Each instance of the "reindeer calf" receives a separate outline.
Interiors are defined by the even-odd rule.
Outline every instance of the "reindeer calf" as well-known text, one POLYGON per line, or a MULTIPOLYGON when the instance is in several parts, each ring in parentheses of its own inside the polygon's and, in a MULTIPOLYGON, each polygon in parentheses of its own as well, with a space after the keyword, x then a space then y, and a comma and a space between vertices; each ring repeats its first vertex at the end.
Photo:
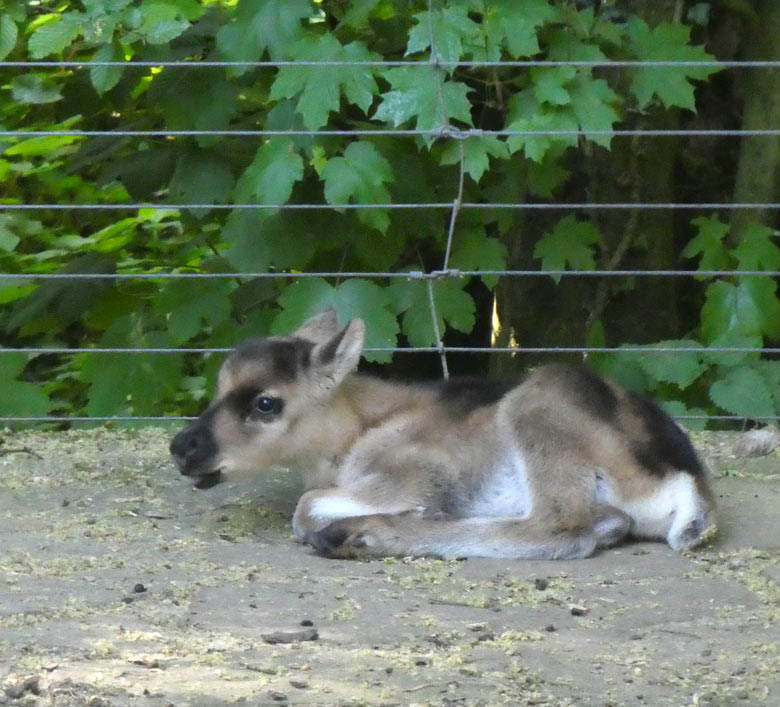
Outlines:
POLYGON ((292 465, 304 469, 309 490, 299 499, 292 523, 296 537, 333 557, 405 555, 472 556, 557 559, 584 557, 629 537, 664 540, 677 551, 695 544, 713 521, 714 501, 704 469, 686 435, 655 403, 580 368, 558 365, 539 367, 521 382, 454 380, 425 385, 401 385, 354 373, 363 348, 365 324, 356 318, 340 329, 333 310, 311 319, 291 336, 250 340, 233 351, 220 370, 215 399, 202 415, 175 436, 169 448, 180 471, 205 488, 239 471, 258 471, 273 465, 292 465))

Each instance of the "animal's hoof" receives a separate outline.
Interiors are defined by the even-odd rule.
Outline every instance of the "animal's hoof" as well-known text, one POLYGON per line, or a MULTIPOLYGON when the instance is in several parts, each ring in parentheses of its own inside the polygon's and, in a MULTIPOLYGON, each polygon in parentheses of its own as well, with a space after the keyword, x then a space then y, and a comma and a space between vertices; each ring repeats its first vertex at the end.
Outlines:
POLYGON ((668 538, 668 543, 673 550, 681 551, 701 545, 709 541, 717 533, 715 525, 706 518, 702 517, 693 518, 693 519, 668 538))
POLYGON ((330 557, 337 557, 344 558, 357 557, 365 554, 372 544, 370 536, 359 527, 352 518, 334 522, 306 538, 307 542, 323 555, 330 557))

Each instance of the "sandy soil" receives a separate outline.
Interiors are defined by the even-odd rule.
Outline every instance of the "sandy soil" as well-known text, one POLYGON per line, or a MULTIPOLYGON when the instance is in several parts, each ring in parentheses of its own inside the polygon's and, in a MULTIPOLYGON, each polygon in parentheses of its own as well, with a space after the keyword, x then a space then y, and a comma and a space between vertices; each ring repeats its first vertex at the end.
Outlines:
POLYGON ((88 430, 66 433, 6 433, 0 447, 0 703, 43 706, 292 705, 780 705, 780 455, 745 460, 730 453, 734 439, 724 435, 699 436, 697 442, 716 469, 716 488, 722 507, 721 535, 711 545, 682 557, 660 544, 631 544, 583 561, 547 562, 492 560, 439 561, 427 559, 350 562, 323 559, 293 540, 287 524, 299 489, 294 476, 281 472, 194 492, 174 471, 166 452, 168 433, 156 427, 127 431, 88 430))

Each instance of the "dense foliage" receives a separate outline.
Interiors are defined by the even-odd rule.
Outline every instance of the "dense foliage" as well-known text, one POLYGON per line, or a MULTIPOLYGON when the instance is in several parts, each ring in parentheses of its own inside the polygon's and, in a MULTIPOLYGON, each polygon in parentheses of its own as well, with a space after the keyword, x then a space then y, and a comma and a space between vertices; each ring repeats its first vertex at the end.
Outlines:
MULTIPOLYGON (((127 61, 127 65, 3 67, 0 130, 105 130, 102 136, 0 137, 1 204, 149 204, 124 210, 0 209, 0 267, 4 273, 287 272, 419 271, 441 268, 452 214, 448 209, 339 209, 336 204, 452 203, 459 191, 471 203, 683 201, 730 202, 739 160, 733 138, 617 137, 611 130, 740 126, 734 82, 713 66, 456 66, 454 62, 535 59, 555 61, 650 60, 712 60, 703 45, 734 20, 762 31, 750 11, 712 8, 709 3, 674 4, 648 3, 644 11, 616 2, 549 0, 432 0, 303 0, 9 0, 0 11, 0 60, 127 61), (446 129, 570 131, 562 134, 474 135, 465 141, 432 135, 296 135, 281 136, 165 135, 166 131, 446 129), (133 61, 262 61, 409 61, 410 65, 138 66, 133 61), (225 205, 332 204, 333 208, 295 210, 224 208, 225 205), (114 130, 154 131, 142 136, 111 135, 114 130), (204 204, 202 208, 159 209, 164 204, 204 204)), ((780 362, 752 353, 684 350, 699 347, 761 347, 780 338, 780 307, 774 278, 760 275, 671 278, 583 278, 557 275, 546 278, 441 278, 432 282, 439 328, 447 340, 471 345, 570 346, 660 345, 683 352, 594 354, 592 364, 633 386, 663 397, 674 412, 732 413, 754 419, 780 413, 780 362)), ((427 282, 403 278, 279 278, 16 280, 0 278, 2 342, 8 347, 223 347, 251 334, 286 331, 325 306, 366 319, 370 348, 435 345, 427 282)), ((462 270, 733 269, 776 271, 780 266, 776 234, 765 214, 747 212, 738 224, 724 211, 479 209, 458 213, 448 266, 462 270)), ((0 415, 194 413, 212 385, 218 358, 193 354, 90 354, 0 355, 0 415)), ((537 359, 494 356, 485 367, 503 375, 537 359)), ((749 33, 734 31, 734 57, 749 33)), ((390 362, 389 352, 368 353, 374 362, 390 362)))

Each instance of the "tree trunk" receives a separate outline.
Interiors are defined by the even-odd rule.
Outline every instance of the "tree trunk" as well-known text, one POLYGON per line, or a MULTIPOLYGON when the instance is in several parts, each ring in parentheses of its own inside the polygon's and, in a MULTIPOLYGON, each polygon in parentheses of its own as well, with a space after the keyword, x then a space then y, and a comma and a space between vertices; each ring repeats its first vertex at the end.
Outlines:
MULTIPOLYGON (((780 164, 780 136, 751 136, 747 135, 742 137, 733 198, 733 203, 765 203, 778 201, 778 179, 780 164)), ((762 69, 748 68, 744 70, 744 102, 742 128, 746 130, 777 129, 780 116, 780 71, 772 68, 762 69)), ((744 59, 756 61, 780 61, 780 3, 776 0, 761 0, 754 3, 758 18, 747 29, 744 40, 746 49, 744 59)), ((775 210, 759 208, 754 210, 736 209, 732 211, 730 241, 732 246, 740 242, 747 227, 756 222, 772 226, 775 220, 775 210)))

